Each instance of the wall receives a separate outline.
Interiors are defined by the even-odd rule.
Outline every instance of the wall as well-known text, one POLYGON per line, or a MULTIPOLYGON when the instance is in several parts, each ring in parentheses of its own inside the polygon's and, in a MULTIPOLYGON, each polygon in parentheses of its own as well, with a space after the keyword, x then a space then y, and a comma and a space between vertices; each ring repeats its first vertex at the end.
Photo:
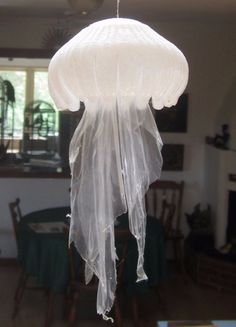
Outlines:
POLYGON ((189 103, 188 132, 185 134, 166 134, 162 135, 164 142, 185 143, 185 167, 183 173, 163 173, 162 177, 170 177, 182 179, 186 181, 186 186, 184 200, 184 212, 191 212, 193 205, 199 202, 204 204, 209 201, 208 186, 211 182, 208 178, 205 168, 205 158, 206 148, 204 139, 206 135, 214 135, 217 130, 218 132, 222 123, 229 122, 232 136, 231 144, 236 143, 236 133, 234 133, 235 128, 236 116, 233 112, 233 108, 235 108, 235 88, 233 93, 232 90, 235 83, 236 65, 236 46, 235 41, 236 24, 224 22, 179 22, 175 21, 170 24, 162 22, 158 25, 158 31, 181 49, 189 62, 190 74, 187 90, 189 94, 189 103), (228 120, 224 119, 227 115, 228 120))
MULTIPOLYGON (((189 98, 188 132, 185 134, 162 134, 164 142, 185 143, 185 165, 183 173, 162 173, 163 178, 184 179, 186 184, 183 208, 183 212, 191 212, 193 207, 196 203, 200 202, 204 205, 210 201, 210 196, 207 191, 212 180, 208 178, 205 168, 205 158, 206 148, 204 139, 206 135, 213 135, 225 121, 229 123, 231 131, 234 132, 232 118, 235 105, 235 88, 233 93, 232 90, 235 82, 236 62, 236 45, 234 41, 236 29, 236 24, 224 22, 173 22, 170 24, 163 22, 155 26, 160 33, 173 42, 183 51, 189 63, 190 71, 189 81, 187 89, 189 98), (225 116, 229 116, 227 121, 225 116)), ((232 133, 231 145, 236 142, 236 133, 232 133)), ((184 216, 183 218, 183 226, 186 232, 187 230, 184 216)))
MULTIPOLYGON (((236 48, 235 38, 236 24, 225 21, 181 21, 174 20, 168 21, 151 22, 152 27, 179 47, 185 55, 189 63, 190 69, 190 76, 187 91, 189 95, 188 128, 187 133, 173 134, 162 134, 163 141, 167 143, 181 143, 185 145, 184 171, 177 173, 172 173, 163 172, 162 179, 169 179, 184 180, 186 184, 183 208, 183 212, 190 212, 197 202, 203 203, 207 202, 206 184, 209 182, 205 175, 205 144, 204 140, 206 135, 213 135, 223 122, 222 118, 227 110, 226 99, 231 103, 235 103, 235 99, 227 97, 233 85, 236 71, 236 62, 235 58, 236 48)), ((40 48, 43 34, 57 22, 49 19, 38 20, 15 18, 13 22, 7 18, 0 21, 0 47, 11 47, 40 48)), ((53 181, 49 188, 54 195, 52 203, 56 205, 62 202, 67 202, 66 182, 61 184, 62 189, 58 191, 58 181, 53 181), (56 196, 55 190, 59 192, 56 196)), ((7 210, 7 201, 15 196, 17 192, 9 190, 8 179, 1 183, 1 190, 7 187, 9 192, 7 197, 0 198, 0 206, 4 208, 3 213, 5 226, 10 225, 6 221, 9 217, 7 210)), ((12 179, 10 184, 15 191, 15 182, 20 192, 27 201, 27 190, 36 190, 33 182, 12 179)), ((36 193, 34 202, 39 206, 52 206, 51 199, 42 202, 40 198, 45 192, 45 188, 41 184, 36 193)), ((28 200, 24 211, 29 212, 31 204, 28 200)), ((81 25, 77 27, 75 25, 70 27, 74 32, 80 29, 81 25)), ((183 216, 183 228, 187 232, 185 220, 183 216)), ((5 250, 9 255, 13 253, 5 250)), ((3 228, 1 219, 0 228, 3 228)))
POLYGON ((236 183, 229 180, 229 174, 236 174, 236 151, 227 151, 213 147, 209 145, 206 149, 206 164, 207 178, 209 182, 207 185, 208 191, 208 201, 211 205, 213 209, 213 214, 215 221, 215 247, 220 248, 226 244, 227 239, 226 235, 228 219, 228 211, 229 191, 236 191, 236 183))

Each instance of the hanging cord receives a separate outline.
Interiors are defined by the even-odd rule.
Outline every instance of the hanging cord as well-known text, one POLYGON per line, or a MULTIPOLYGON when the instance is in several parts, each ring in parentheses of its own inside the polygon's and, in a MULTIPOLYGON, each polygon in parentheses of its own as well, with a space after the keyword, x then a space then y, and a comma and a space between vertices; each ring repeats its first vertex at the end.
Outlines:
POLYGON ((119 12, 120 4, 120 0, 117 0, 117 8, 116 17, 119 18, 119 12))

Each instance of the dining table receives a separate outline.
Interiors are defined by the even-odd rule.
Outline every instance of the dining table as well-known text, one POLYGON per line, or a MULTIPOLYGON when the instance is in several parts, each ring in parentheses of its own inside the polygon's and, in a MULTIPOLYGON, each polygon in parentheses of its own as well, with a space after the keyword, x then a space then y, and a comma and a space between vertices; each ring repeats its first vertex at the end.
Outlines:
MULTIPOLYGON (((70 219, 67 214, 70 214, 70 207, 57 207, 36 211, 28 214, 22 217, 20 224, 20 232, 19 259, 27 275, 35 277, 39 286, 54 293, 65 293, 67 289, 70 278, 68 247, 68 233, 62 230, 69 227, 70 219)), ((158 219, 148 216, 146 228, 146 241, 144 257, 144 268, 149 280, 140 283, 136 283, 137 276, 136 270, 138 255, 137 246, 135 238, 131 238, 128 248, 128 257, 125 264, 123 278, 128 294, 138 290, 144 290, 151 286, 159 285, 166 276, 166 262, 165 255, 164 234, 162 226, 158 219)), ((115 220, 115 228, 122 229, 129 229, 128 215, 124 214, 115 220)))
POLYGON ((67 215, 70 214, 70 207, 66 206, 67 207, 61 207, 49 208, 37 211, 24 215, 21 220, 20 223, 19 253, 18 254, 19 260, 23 266, 26 273, 30 276, 36 277, 38 285, 43 288, 48 289, 54 292, 63 292, 66 290, 69 280, 69 263, 68 254, 67 237, 61 227, 63 226, 69 226, 69 219, 67 215), (51 223, 51 228, 47 228, 48 223, 51 223))
MULTIPOLYGON (((146 233, 145 243, 144 260, 144 269, 148 278, 149 279, 137 283, 137 277, 136 270, 138 258, 137 242, 134 237, 130 239, 128 247, 128 254, 126 259, 123 277, 123 281, 126 285, 126 289, 128 294, 139 291, 142 292, 158 285, 166 278, 167 274, 167 267, 166 263, 164 235, 164 230, 160 220, 155 217, 147 216, 146 233)), ((127 213, 120 216, 115 224, 115 228, 127 230, 129 226, 128 214, 127 213)))

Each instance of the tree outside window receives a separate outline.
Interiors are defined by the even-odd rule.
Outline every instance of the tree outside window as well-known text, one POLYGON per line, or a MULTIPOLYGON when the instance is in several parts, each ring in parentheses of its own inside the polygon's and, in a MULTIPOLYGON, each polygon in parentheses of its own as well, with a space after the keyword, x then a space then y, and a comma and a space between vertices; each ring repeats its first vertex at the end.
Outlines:
MULTIPOLYGON (((26 109, 30 103, 43 101, 49 104, 51 108, 55 108, 54 104, 50 96, 48 88, 48 74, 46 69, 30 67, 15 69, 5 67, 1 69, 0 66, 0 77, 5 81, 9 81, 13 85, 15 93, 15 101, 14 108, 9 108, 4 125, 4 133, 1 135, 4 139, 5 144, 9 139, 12 145, 8 148, 8 152, 21 152, 22 148, 22 141, 24 137, 25 107, 26 109)), ((58 114, 56 110, 55 117, 55 135, 58 135, 58 114)))
POLYGON ((16 101, 14 105, 14 109, 9 105, 7 115, 5 115, 4 130, 4 138, 11 138, 12 134, 12 127, 13 125, 13 138, 17 139, 21 139, 23 134, 24 109, 26 104, 26 72, 17 70, 18 71, 6 70, 0 70, 0 75, 3 81, 9 81, 13 85, 15 93, 15 97, 16 101))

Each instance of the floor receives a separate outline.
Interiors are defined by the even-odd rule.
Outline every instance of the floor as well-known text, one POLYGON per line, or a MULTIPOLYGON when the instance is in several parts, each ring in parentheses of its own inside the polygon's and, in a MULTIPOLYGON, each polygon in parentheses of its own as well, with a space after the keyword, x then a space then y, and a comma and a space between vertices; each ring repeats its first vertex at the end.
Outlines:
MULTIPOLYGON (((236 319, 236 295, 223 293, 216 290, 201 287, 192 282, 191 278, 183 278, 182 274, 172 273, 160 289, 161 293, 162 301, 160 302, 154 293, 143 294, 139 296, 139 300, 140 322, 143 327, 156 326, 156 320, 187 320, 194 319, 198 320, 207 319, 236 319)), ((13 301, 13 295, 16 284, 19 271, 16 266, 0 266, 0 327, 43 327, 45 308, 46 310, 46 297, 44 293, 40 291, 27 290, 22 301, 21 309, 16 319, 12 321, 11 316, 13 301)), ((81 327, 104 326, 112 325, 103 321, 95 314, 95 298, 89 298, 83 295, 83 301, 78 319, 77 326, 81 327)), ((66 321, 62 319, 63 313, 62 307, 63 299, 59 294, 56 298, 53 327, 63 327, 67 326, 66 321)), ((123 303, 125 312, 125 326, 131 326, 129 311, 129 297, 126 296, 123 303)))

